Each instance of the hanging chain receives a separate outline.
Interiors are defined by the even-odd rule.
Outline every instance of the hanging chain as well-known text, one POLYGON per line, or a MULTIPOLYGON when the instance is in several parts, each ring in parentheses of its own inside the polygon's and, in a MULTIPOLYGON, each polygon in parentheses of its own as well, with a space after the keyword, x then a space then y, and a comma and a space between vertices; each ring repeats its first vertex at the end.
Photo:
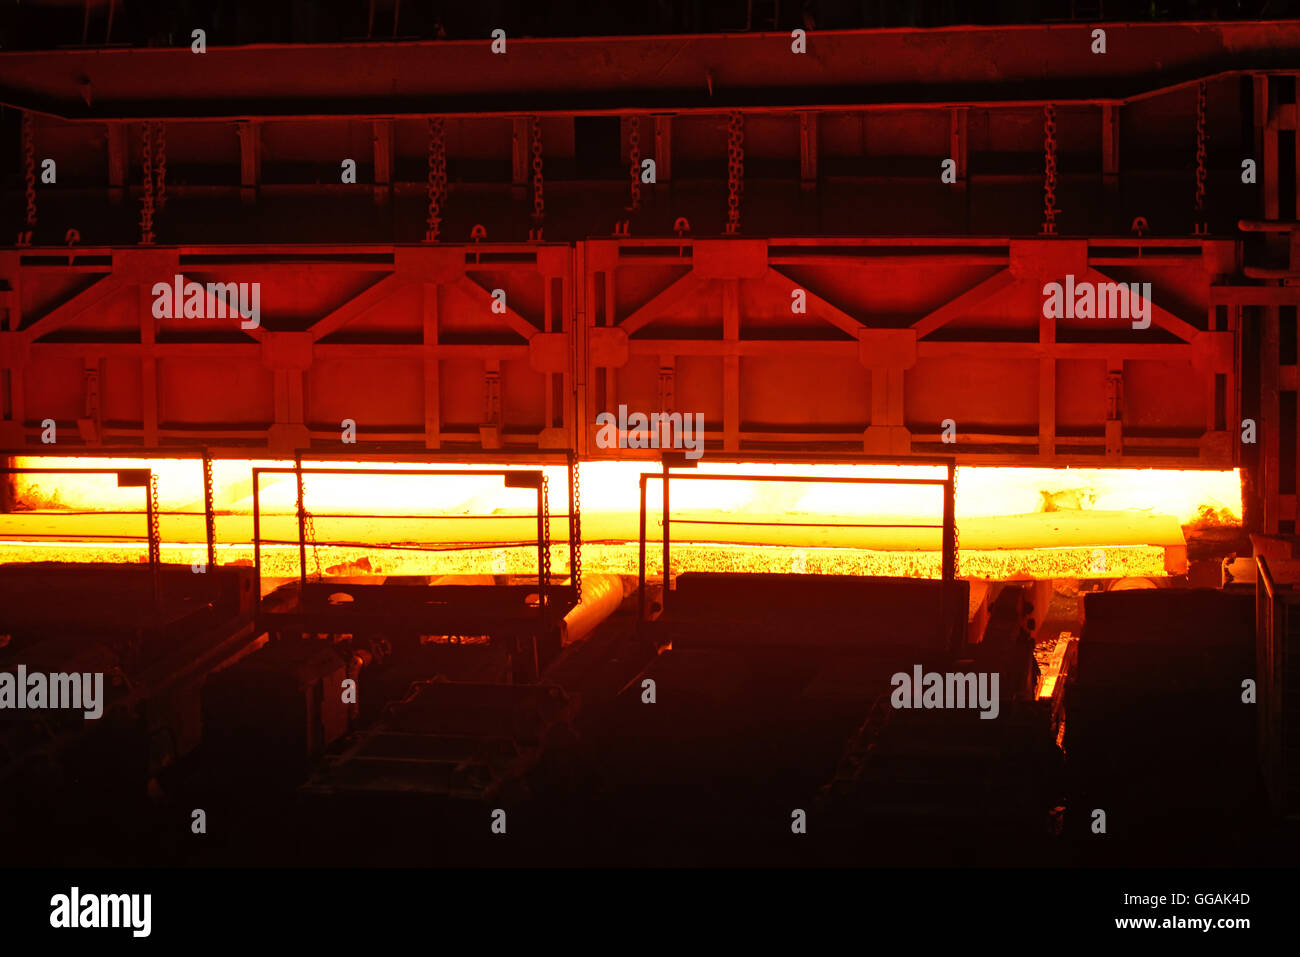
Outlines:
POLYGON ((1053 103, 1044 107, 1044 153, 1045 165, 1044 200, 1042 234, 1051 235, 1056 233, 1055 217, 1059 210, 1056 206, 1057 165, 1056 113, 1053 103))
POLYGON ((147 122, 142 125, 142 176, 143 186, 141 216, 141 245, 152 245, 154 241, 153 223, 154 207, 154 197, 153 156, 151 132, 151 124, 147 122))
POLYGON ((314 566, 314 579, 318 581, 323 579, 312 513, 306 507, 306 491, 304 482, 302 497, 302 514, 304 525, 304 534, 311 547, 314 566))
POLYGON ((580 505, 580 464, 574 460, 572 472, 572 485, 570 495, 570 516, 572 544, 572 553, 570 557, 572 583, 575 590, 575 600, 580 602, 582 595, 582 539, 580 505))
POLYGON ((215 543, 216 539, 215 520, 215 513, 213 507, 213 465, 211 457, 205 452, 202 462, 205 503, 205 522, 207 542, 211 543, 208 550, 208 565, 215 565, 215 543))
POLYGON ((438 242, 443 215, 442 209, 446 194, 447 184, 447 168, 445 134, 445 121, 443 117, 430 117, 428 121, 428 181, 427 186, 428 208, 427 226, 425 242, 438 242))
POLYGON ((164 122, 160 121, 156 124, 155 135, 156 156, 155 161, 156 196, 155 205, 160 214, 165 207, 166 201, 166 130, 164 122))
POLYGON ((743 137, 743 118, 741 112, 737 111, 730 114, 728 128, 728 219, 726 227, 726 234, 735 234, 740 230, 740 199, 743 189, 744 166, 743 137))
POLYGON ((156 568, 160 562, 160 531, 159 516, 158 475, 154 471, 150 476, 149 494, 150 498, 151 514, 149 524, 149 537, 148 550, 150 564, 156 568))
POLYGON ((960 577, 960 524, 957 520, 956 515, 956 510, 958 479, 959 469, 954 466, 953 473, 953 508, 954 526, 953 530, 954 554, 954 577, 960 577))
POLYGON ((551 545, 549 495, 549 483, 548 478, 543 470, 542 481, 543 535, 542 568, 543 580, 549 593, 551 581, 551 545))
POLYGON ((33 120, 31 113, 25 111, 22 116, 21 125, 21 133, 25 172, 26 226, 28 230, 34 230, 37 220, 35 181, 36 181, 35 170, 33 120))
POLYGON ((1199 231, 1204 211, 1207 154, 1206 149, 1206 117, 1208 84, 1205 80, 1198 83, 1196 113, 1196 179, 1195 208, 1197 215, 1199 231))
POLYGON ((530 129, 533 181, 533 219, 536 238, 540 239, 544 219, 543 166, 542 146, 539 122, 537 116, 532 116, 530 129))
POLYGON ((631 181, 631 202, 627 209, 631 212, 637 212, 640 208, 640 168, 641 162, 639 141, 640 137, 639 130, 640 124, 638 115, 630 117, 629 148, 630 171, 631 181))

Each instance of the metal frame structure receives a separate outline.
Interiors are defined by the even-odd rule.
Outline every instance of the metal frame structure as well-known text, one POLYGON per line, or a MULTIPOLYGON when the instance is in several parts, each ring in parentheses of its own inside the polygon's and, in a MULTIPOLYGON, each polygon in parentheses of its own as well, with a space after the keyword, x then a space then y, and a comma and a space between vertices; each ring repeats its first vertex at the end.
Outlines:
MULTIPOLYGON (((52 451, 46 446, 39 449, 0 449, 0 462, 9 461, 16 457, 33 458, 68 458, 89 457, 102 458, 116 455, 126 458, 153 459, 199 459, 201 463, 204 507, 205 541, 208 566, 217 566, 214 493, 212 467, 214 459, 210 449, 183 448, 154 450, 71 447, 52 451)), ((94 472, 101 470, 69 469, 49 469, 48 471, 60 474, 65 472, 86 471, 94 472)), ((34 469, 0 469, 0 474, 22 472, 34 469)), ((106 469, 107 472, 131 471, 120 469, 106 469)), ((172 514, 201 514, 188 512, 180 512, 172 514)))
POLYGON ((139 487, 144 489, 145 500, 146 536, 112 536, 125 541, 146 541, 148 549, 148 561, 152 584, 153 599, 156 603, 160 596, 160 554, 161 542, 157 526, 156 489, 156 474, 150 469, 129 469, 95 468, 85 469, 65 468, 14 467, 0 466, 0 475, 32 474, 83 475, 116 475, 119 487, 139 487))
MULTIPOLYGON (((957 533, 955 519, 956 461, 950 458, 934 458, 901 460, 875 457, 834 457, 837 462, 858 464, 929 465, 945 467, 948 475, 942 479, 776 475, 740 475, 720 473, 672 472, 671 467, 681 464, 669 456, 664 456, 662 473, 644 472, 639 475, 639 561, 638 624, 646 620, 647 483, 656 479, 662 483, 663 569, 661 608, 666 609, 670 585, 670 484, 673 479, 724 481, 749 481, 821 484, 909 485, 938 486, 942 488, 942 523, 937 525, 913 524, 888 527, 915 527, 938 528, 942 530, 942 581, 946 584, 955 580, 957 565, 957 533)), ((790 457, 770 457, 765 461, 795 463, 790 457)), ((941 598, 939 622, 944 623, 944 605, 941 598)), ((853 527, 882 527, 866 523, 853 527)))
MULTIPOLYGON (((253 539, 257 585, 259 597, 261 581, 260 478, 264 474, 293 474, 298 482, 298 547, 300 563, 300 588, 307 589, 305 510, 303 500, 303 476, 307 474, 327 475, 431 477, 438 476, 502 476, 507 488, 535 488, 537 495, 539 622, 543 632, 550 619, 549 547, 550 543, 544 472, 540 471, 507 469, 481 470, 414 469, 316 468, 304 469, 300 461, 296 467, 256 467, 252 469, 253 489, 253 539)), ((394 547, 376 544, 368 547, 381 548, 394 547)))

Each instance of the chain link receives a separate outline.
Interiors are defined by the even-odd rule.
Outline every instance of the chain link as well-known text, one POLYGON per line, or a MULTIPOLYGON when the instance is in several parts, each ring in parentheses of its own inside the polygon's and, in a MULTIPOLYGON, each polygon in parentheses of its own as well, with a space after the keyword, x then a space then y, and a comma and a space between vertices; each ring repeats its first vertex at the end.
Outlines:
POLYGON ((36 180, 35 169, 33 118, 31 113, 25 111, 22 116, 21 125, 21 133, 24 164, 26 208, 26 225, 28 230, 34 230, 37 220, 36 197, 35 184, 36 180))
POLYGON ((319 556, 313 517, 310 511, 306 508, 307 493, 305 481, 305 474, 302 470, 300 461, 298 461, 296 478, 298 487, 298 503, 297 510, 302 522, 304 540, 311 546, 315 571, 314 580, 319 581, 323 578, 319 556))
POLYGON ((549 480, 543 471, 542 480, 543 535, 542 566, 543 581, 548 592, 548 598, 551 582, 551 546, 550 523, 549 490, 549 480))
POLYGON ((304 528, 307 541, 311 548, 314 566, 314 579, 320 581, 323 577, 319 555, 312 513, 305 508, 306 494, 304 485, 303 506, 304 528))
POLYGON ((158 484, 158 476, 155 472, 150 475, 149 495, 150 499, 151 513, 149 521, 149 539, 148 548, 150 565, 156 568, 160 561, 160 534, 158 484))
POLYGON ((156 196, 155 203, 159 214, 165 208, 166 200, 166 130, 164 122, 160 121, 156 124, 155 133, 155 139, 156 153, 155 162, 156 196))
POLYGON ((633 115, 629 121, 629 151, 631 186, 631 204, 627 207, 630 212, 639 212, 641 194, 640 167, 641 163, 640 150, 640 123, 639 116, 633 115))
POLYGON ((959 468, 953 467, 953 510, 954 528, 953 532, 954 552, 954 578, 960 578, 960 524, 957 520, 956 508, 959 468))
POLYGON ((443 215, 442 211, 447 189, 447 167, 445 133, 445 121, 443 117, 430 117, 428 121, 428 180, 427 185, 428 207, 427 227, 425 242, 438 242, 443 215))
POLYGON ((530 131, 533 181, 533 219, 538 238, 544 221, 543 164, 542 145, 539 120, 534 115, 531 119, 530 131))
POLYGON ((1198 83, 1196 114, 1196 178, 1195 209, 1199 218, 1204 212, 1205 187, 1207 174, 1206 165, 1207 156, 1206 145, 1206 117, 1208 84, 1205 80, 1198 83))
POLYGON ((580 504, 580 464, 575 460, 573 464, 570 500, 570 518, 573 544, 570 558, 572 583, 575 590, 575 600, 580 602, 582 595, 582 538, 580 504))
POLYGON ((726 229, 726 234, 735 234, 740 230, 740 198, 743 191, 744 166, 743 127, 743 118, 740 111, 730 113, 728 128, 728 218, 726 229))
POLYGON ((1056 113, 1054 104, 1047 104, 1044 109, 1044 157, 1045 163, 1044 200, 1042 233, 1050 235, 1056 233, 1055 217, 1060 210, 1056 206, 1057 166, 1056 113))
POLYGON ((141 225, 141 245, 152 245, 154 241, 153 224, 154 200, 153 153, 152 147, 151 124, 147 122, 142 125, 142 182, 143 186, 140 224, 141 225))
POLYGON ((216 539, 215 526, 215 516, 213 508, 213 466, 211 457, 205 453, 202 463, 205 499, 205 521, 207 541, 212 544, 208 554, 208 565, 215 565, 215 543, 216 539))

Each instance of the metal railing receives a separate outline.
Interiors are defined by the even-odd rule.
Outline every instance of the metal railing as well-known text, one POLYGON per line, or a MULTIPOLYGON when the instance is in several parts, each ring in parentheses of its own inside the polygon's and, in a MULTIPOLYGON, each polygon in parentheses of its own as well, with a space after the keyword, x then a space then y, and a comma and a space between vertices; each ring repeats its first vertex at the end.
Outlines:
MULTIPOLYGON (((539 606, 539 615, 544 628, 548 617, 549 561, 550 539, 546 525, 547 501, 543 470, 539 469, 374 469, 361 467, 345 468, 304 468, 299 464, 292 467, 280 466, 256 467, 252 469, 254 565, 259 606, 261 599, 261 562, 262 544, 294 544, 287 541, 264 539, 261 534, 261 476, 265 474, 294 475, 298 490, 298 528, 299 576, 300 586, 305 593, 307 582, 306 548, 307 541, 303 487, 304 477, 316 475, 424 477, 457 477, 474 476, 502 478, 506 488, 536 489, 536 503, 539 606)), ((409 546, 398 546, 381 543, 367 543, 365 548, 390 549, 409 546)), ((411 518, 406 515, 392 515, 396 519, 411 518)), ((314 540, 313 547, 320 543, 314 540)))
MULTIPOLYGON (((130 542, 146 541, 151 578, 152 597, 156 604, 160 591, 161 542, 157 522, 157 512, 155 484, 156 476, 152 469, 74 468, 0 467, 0 475, 44 474, 65 475, 114 475, 117 479, 117 488, 139 487, 145 490, 145 508, 143 514, 146 520, 146 532, 145 536, 133 535, 116 535, 107 537, 115 541, 130 542)), ((30 533, 29 537, 55 537, 50 533, 30 533)))
MULTIPOLYGON (((684 456, 664 455, 661 473, 645 472, 639 476, 639 591, 638 622, 644 622, 646 614, 647 484, 658 479, 662 484, 663 567, 661 608, 666 610, 670 585, 670 486, 672 480, 741 481, 823 484, 910 485, 942 487, 942 524, 848 523, 835 525, 842 528, 909 527, 942 529, 942 580, 946 583, 956 579, 955 460, 941 457, 920 457, 902 461, 892 458, 835 456, 825 460, 851 464, 876 464, 944 467, 948 472, 946 478, 891 478, 864 476, 759 475, 749 474, 703 473, 691 471, 673 472, 671 468, 684 466, 684 456)), ((758 458, 750 456, 738 461, 792 464, 801 460, 790 457, 774 457, 758 458)), ((716 523, 708 520, 698 520, 703 524, 768 525, 773 523, 732 520, 716 523)), ((940 621, 944 621, 943 593, 948 592, 945 587, 941 592, 940 621)))

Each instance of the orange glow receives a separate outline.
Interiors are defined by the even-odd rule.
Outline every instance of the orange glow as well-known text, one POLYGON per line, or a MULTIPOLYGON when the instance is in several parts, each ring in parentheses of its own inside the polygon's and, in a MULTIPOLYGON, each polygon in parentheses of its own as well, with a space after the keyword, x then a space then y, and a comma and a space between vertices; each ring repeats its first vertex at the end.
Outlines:
MULTIPOLYGON (((1185 570, 1185 545, 1181 529, 1208 506, 1222 520, 1241 521, 1240 483, 1237 472, 965 467, 958 470, 956 502, 962 576, 996 579, 1032 577, 1156 577, 1185 570)), ((823 485, 745 481, 745 476, 765 474, 943 478, 943 468, 914 466, 712 463, 704 459, 701 471, 737 475, 736 481, 672 481, 673 570, 787 571, 938 577, 940 536, 940 524, 942 500, 939 486, 823 485)), ((305 502, 321 544, 315 552, 328 574, 527 573, 536 569, 535 491, 506 488, 498 477, 313 476, 310 467, 487 468, 456 464, 307 462, 305 502)), ((0 560, 135 561, 144 555, 144 544, 111 540, 144 532, 142 489, 118 489, 113 476, 34 475, 14 477, 19 511, 0 516, 0 560)), ((585 568, 595 572, 637 574, 638 474, 657 471, 653 462, 585 462, 581 469, 585 568)), ((15 465, 51 468, 153 468, 158 476, 163 561, 203 560, 202 473, 199 461, 158 459, 18 458, 15 465)), ((220 562, 252 561, 252 466, 291 466, 291 462, 215 461, 214 482, 220 562)), ((264 575, 297 575, 297 549, 297 540, 296 483, 293 474, 263 475, 261 494, 264 575)), ((564 467, 548 465, 554 568, 567 569, 567 475, 564 467)), ((648 575, 659 575, 661 483, 648 482, 648 575)))

